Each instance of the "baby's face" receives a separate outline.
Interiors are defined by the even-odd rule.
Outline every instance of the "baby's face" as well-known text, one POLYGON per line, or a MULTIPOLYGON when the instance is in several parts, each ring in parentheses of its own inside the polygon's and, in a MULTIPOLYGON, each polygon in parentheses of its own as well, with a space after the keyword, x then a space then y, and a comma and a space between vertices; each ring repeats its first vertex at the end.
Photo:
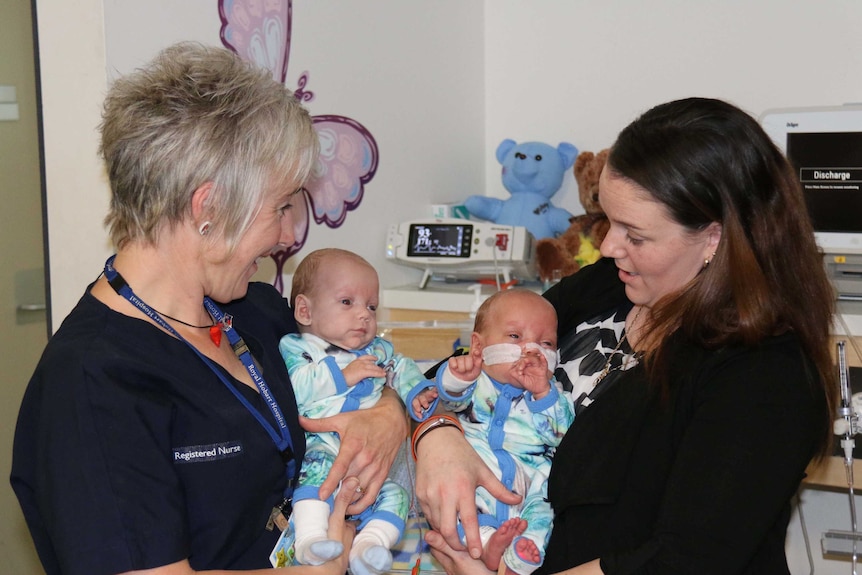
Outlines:
POLYGON ((350 260, 337 260, 327 264, 319 271, 313 296, 309 298, 311 321, 307 331, 341 348, 351 350, 363 348, 376 337, 377 327, 376 313, 378 305, 379 282, 377 274, 372 268, 350 260))
MULTIPOLYGON (((482 330, 474 340, 475 353, 480 353, 488 346, 499 344, 516 344, 524 351, 526 344, 535 344, 556 354, 557 347, 557 318, 553 307, 545 302, 521 294, 513 295, 496 303, 487 317, 482 330)), ((507 373, 513 362, 507 362, 490 365, 485 365, 484 369, 491 377, 503 383, 509 383, 507 373)), ((539 353, 535 348, 532 353, 539 353)), ((531 353, 528 348, 526 353, 531 353)))

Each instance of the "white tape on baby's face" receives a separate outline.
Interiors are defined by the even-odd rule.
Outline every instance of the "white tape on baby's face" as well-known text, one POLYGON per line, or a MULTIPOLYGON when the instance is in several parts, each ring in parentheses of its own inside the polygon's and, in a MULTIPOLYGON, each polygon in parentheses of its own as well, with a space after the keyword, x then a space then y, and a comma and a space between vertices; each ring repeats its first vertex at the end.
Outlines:
POLYGON ((482 351, 483 361, 487 365, 494 365, 504 363, 510 363, 518 360, 521 355, 521 348, 517 344, 503 343, 501 344, 496 344, 485 347, 482 351))
POLYGON ((520 345, 507 343, 497 344, 490 345, 484 348, 482 354, 484 363, 488 365, 493 365, 503 363, 511 363, 520 359, 526 349, 534 349, 539 351, 546 359, 549 371, 554 371, 556 367, 558 359, 556 351, 544 348, 533 342, 524 345, 523 351, 520 345))

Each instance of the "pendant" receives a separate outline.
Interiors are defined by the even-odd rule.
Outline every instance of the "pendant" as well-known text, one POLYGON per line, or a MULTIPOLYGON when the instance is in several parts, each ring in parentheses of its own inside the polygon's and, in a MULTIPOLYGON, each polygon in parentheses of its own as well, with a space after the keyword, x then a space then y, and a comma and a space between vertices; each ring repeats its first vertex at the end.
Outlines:
POLYGON ((220 344, 222 336, 222 332, 220 324, 215 324, 209 328, 209 332, 210 338, 216 347, 220 347, 220 344))

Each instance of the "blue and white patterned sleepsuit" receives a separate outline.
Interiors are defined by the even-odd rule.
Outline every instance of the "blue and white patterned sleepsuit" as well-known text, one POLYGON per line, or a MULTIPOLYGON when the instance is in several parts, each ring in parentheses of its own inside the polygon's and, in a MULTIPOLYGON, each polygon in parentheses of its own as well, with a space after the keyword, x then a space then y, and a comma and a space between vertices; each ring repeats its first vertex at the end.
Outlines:
MULTIPOLYGON (((411 387, 427 379, 412 359, 394 353, 392 344, 377 336, 365 349, 348 351, 337 347, 316 336, 309 334, 288 334, 280 341, 280 350, 287 366, 300 414, 310 418, 321 418, 344 412, 371 407, 379 400, 384 386, 406 385, 411 387), (341 370, 361 355, 374 355, 387 372, 386 378, 367 378, 353 386, 347 386, 341 370)), ((299 484, 294 493, 294 501, 318 498, 319 488, 327 476, 340 447, 340 439, 336 433, 306 434, 306 454, 300 471, 299 484)), ((402 534, 409 507, 407 492, 395 482, 387 480, 383 485, 375 503, 359 516, 360 528, 373 518, 391 522, 402 534)))
MULTIPOLYGON (((449 409, 457 413, 464 430, 466 438, 500 481, 513 491, 524 496, 520 504, 512 506, 501 504, 482 487, 477 489, 476 500, 481 525, 496 528, 506 520, 515 517, 521 517, 529 523, 523 535, 533 541, 544 558, 544 549, 549 536, 553 517, 552 509, 547 501, 547 480, 554 452, 574 418, 571 398, 553 377, 550 392, 543 398, 536 401, 529 392, 511 385, 497 382, 483 371, 475 382, 460 395, 451 395, 444 384, 445 379, 452 376, 445 363, 437 372, 436 383, 440 401, 449 409)), ((509 545, 504 554, 504 561, 509 568, 521 575, 528 575, 542 563, 533 564, 518 557, 514 550, 514 545, 509 545)), ((435 406, 431 405, 426 418, 433 412, 435 406)), ((408 395, 412 398, 418 390, 414 390, 408 395)))

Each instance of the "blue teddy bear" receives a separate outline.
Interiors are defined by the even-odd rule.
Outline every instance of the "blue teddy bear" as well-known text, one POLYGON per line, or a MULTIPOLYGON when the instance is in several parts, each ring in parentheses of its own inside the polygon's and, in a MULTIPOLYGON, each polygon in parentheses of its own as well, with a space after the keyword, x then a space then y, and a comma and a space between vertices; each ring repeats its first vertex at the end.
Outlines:
POLYGON ((502 182, 512 196, 505 200, 485 196, 471 195, 465 201, 465 207, 475 217, 504 225, 523 226, 537 239, 556 237, 570 227, 571 213, 552 204, 549 199, 560 189, 564 175, 573 165, 578 152, 574 145, 564 142, 556 148, 541 142, 528 142, 517 144, 514 140, 506 139, 497 147, 496 156, 502 167, 502 182))

